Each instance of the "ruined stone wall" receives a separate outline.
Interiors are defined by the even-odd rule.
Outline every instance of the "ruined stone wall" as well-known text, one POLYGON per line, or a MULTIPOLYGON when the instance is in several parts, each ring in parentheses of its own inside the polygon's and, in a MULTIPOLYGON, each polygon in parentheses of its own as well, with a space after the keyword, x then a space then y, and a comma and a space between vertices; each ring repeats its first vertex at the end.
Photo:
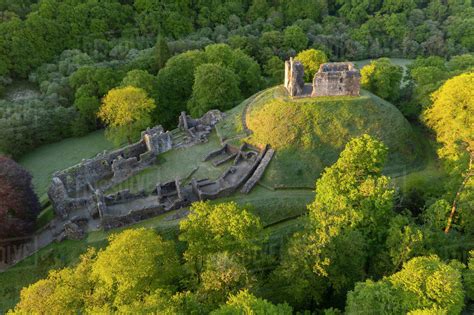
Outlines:
POLYGON ((327 63, 321 65, 319 70, 315 75, 313 81, 312 97, 321 96, 358 96, 360 89, 360 72, 356 69, 352 63, 327 63))
MULTIPOLYGON (((102 212, 106 212, 107 204, 117 204, 126 202, 135 197, 131 194, 103 197, 102 192, 125 180, 154 163, 159 154, 170 151, 174 146, 172 132, 165 132, 162 125, 143 131, 140 141, 111 152, 104 152, 91 159, 84 160, 79 164, 65 170, 53 174, 53 179, 48 194, 56 213, 59 217, 66 218, 77 211, 83 211, 93 217, 102 217, 102 212)), ((183 123, 189 128, 189 143, 193 144, 205 140, 211 129, 222 119, 224 114, 217 110, 211 110, 199 119, 194 119, 184 113, 179 125, 183 123)))
POLYGON ((291 57, 290 60, 285 62, 285 74, 284 85, 288 92, 290 96, 301 96, 304 92, 304 67, 299 61, 295 61, 291 57))

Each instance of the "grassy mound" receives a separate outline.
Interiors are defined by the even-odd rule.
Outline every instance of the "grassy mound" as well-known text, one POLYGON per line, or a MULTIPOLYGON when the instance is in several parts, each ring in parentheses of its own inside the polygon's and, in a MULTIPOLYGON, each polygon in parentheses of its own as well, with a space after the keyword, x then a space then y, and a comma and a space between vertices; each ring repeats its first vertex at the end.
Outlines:
POLYGON ((265 174, 263 184, 274 187, 313 187, 315 180, 325 167, 334 163, 347 142, 352 138, 367 133, 383 141, 389 148, 389 159, 385 172, 390 175, 396 175, 411 168, 420 162, 420 153, 417 148, 418 140, 411 126, 395 106, 364 90, 360 97, 329 97, 290 99, 286 95, 284 88, 280 86, 265 91, 259 95, 249 104, 244 112, 246 125, 253 133, 244 140, 260 147, 267 143, 277 150, 277 154, 265 174))

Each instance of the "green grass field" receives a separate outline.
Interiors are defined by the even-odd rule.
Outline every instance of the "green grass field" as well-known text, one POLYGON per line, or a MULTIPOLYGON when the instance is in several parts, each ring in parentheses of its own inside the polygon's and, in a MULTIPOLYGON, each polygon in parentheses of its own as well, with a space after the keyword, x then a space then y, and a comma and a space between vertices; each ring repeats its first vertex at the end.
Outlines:
POLYGON ((33 183, 35 190, 41 201, 45 201, 47 191, 51 180, 52 174, 56 171, 62 170, 78 163, 83 159, 90 158, 103 151, 113 149, 112 143, 105 139, 104 131, 97 131, 83 137, 73 138, 66 139, 55 143, 42 146, 27 154, 20 159, 19 163, 29 171, 33 177, 33 183))

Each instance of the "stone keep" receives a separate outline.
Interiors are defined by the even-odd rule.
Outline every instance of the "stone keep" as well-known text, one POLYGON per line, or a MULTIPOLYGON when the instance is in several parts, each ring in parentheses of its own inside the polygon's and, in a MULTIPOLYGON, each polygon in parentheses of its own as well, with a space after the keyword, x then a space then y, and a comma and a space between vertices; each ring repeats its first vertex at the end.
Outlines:
POLYGON ((327 63, 320 65, 319 71, 314 75, 313 83, 312 96, 359 96, 360 86, 360 78, 361 76, 359 70, 355 68, 353 63, 347 62, 341 62, 339 63, 327 63))
POLYGON ((304 84, 304 67, 299 61, 295 61, 291 57, 289 61, 285 61, 285 74, 284 85, 288 92, 290 96, 299 96, 303 94, 304 84))

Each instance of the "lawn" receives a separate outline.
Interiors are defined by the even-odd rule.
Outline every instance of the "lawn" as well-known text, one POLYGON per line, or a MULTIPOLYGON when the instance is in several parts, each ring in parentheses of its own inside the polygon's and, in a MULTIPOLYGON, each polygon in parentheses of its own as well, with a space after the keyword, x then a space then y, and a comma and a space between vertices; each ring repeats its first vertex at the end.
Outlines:
POLYGON ((97 131, 83 137, 69 138, 55 143, 42 146, 36 149, 22 157, 19 162, 24 167, 29 170, 33 177, 33 184, 36 192, 43 204, 47 199, 47 192, 53 173, 56 171, 62 170, 78 163, 83 159, 92 157, 105 150, 113 149, 113 145, 105 137, 103 131, 97 131))

